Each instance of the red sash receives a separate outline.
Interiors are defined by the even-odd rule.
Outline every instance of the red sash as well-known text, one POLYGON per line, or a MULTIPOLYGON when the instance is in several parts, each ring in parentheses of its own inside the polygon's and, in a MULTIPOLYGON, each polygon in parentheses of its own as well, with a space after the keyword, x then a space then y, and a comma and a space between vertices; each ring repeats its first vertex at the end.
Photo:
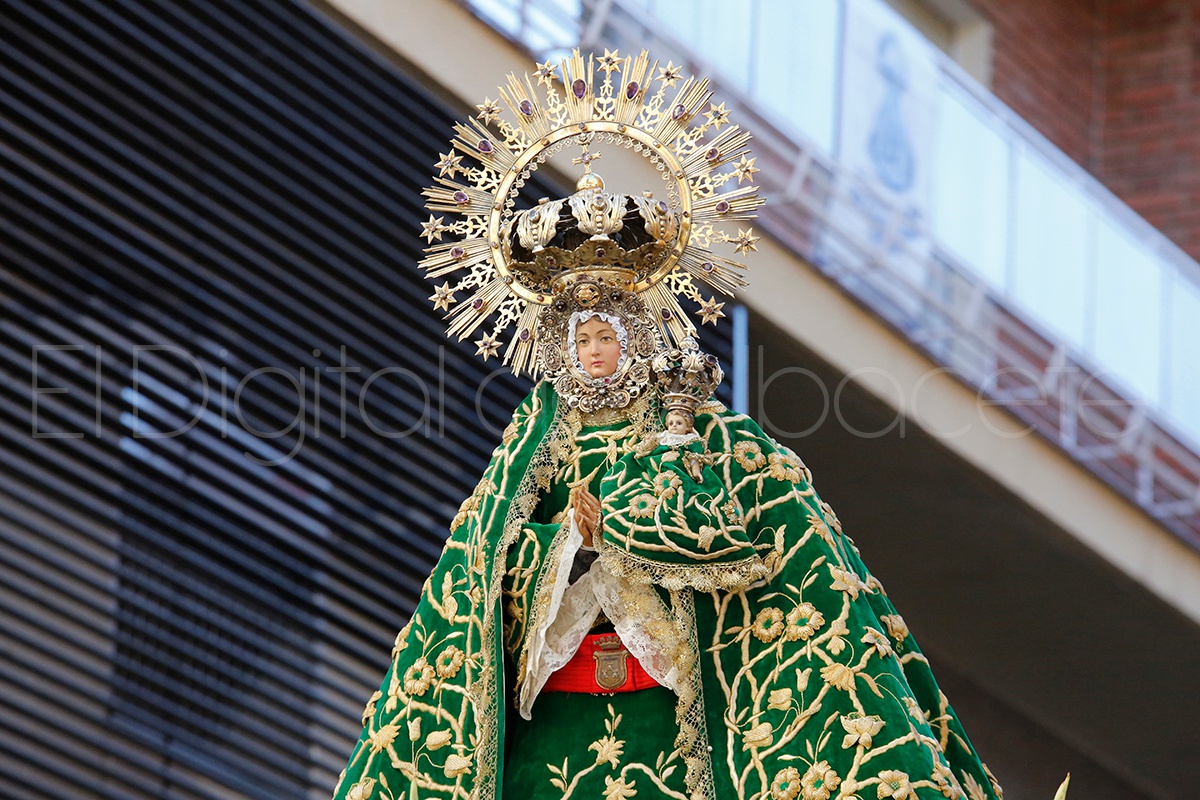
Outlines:
POLYGON ((587 634, 576 654, 562 668, 551 674, 542 691, 571 692, 598 694, 635 691, 660 686, 644 669, 638 661, 624 646, 615 633, 587 634))

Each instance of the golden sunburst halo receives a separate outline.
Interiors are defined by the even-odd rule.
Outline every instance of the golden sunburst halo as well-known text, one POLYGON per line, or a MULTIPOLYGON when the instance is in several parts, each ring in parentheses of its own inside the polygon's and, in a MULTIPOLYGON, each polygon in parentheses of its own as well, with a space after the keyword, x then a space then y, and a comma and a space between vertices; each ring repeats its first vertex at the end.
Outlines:
POLYGON ((661 262, 632 288, 644 298, 663 334, 678 344, 697 330, 679 304, 680 295, 698 303, 703 322, 716 322, 723 304, 698 292, 701 284, 727 295, 745 285, 743 264, 718 251, 731 245, 735 257, 755 250, 759 239, 749 227, 731 235, 722 226, 753 219, 761 201, 752 180, 757 168, 748 148, 751 136, 731 121, 725 102, 715 103, 707 79, 684 76, 681 67, 651 62, 647 54, 621 56, 616 50, 584 56, 577 50, 559 62, 538 62, 532 74, 510 74, 495 100, 486 97, 471 120, 456 125, 450 153, 439 154, 433 186, 423 191, 430 214, 420 233, 428 243, 421 265, 429 279, 443 281, 429 300, 448 314, 448 335, 464 341, 491 319, 492 329, 476 341, 479 356, 498 356, 505 331, 515 327, 503 357, 516 374, 534 367, 539 312, 555 299, 543 286, 526 285, 506 261, 503 234, 517 212, 517 198, 535 171, 553 156, 580 144, 626 149, 650 162, 663 182, 655 191, 679 221, 679 234, 661 262))

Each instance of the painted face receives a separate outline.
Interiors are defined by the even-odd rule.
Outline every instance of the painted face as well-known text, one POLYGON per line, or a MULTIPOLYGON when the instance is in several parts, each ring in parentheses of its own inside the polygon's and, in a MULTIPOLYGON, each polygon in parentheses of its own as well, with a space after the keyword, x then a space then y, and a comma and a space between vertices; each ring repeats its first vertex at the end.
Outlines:
POLYGON ((686 415, 678 411, 671 411, 667 413, 666 422, 667 431, 672 434, 677 434, 681 435, 690 432, 692 425, 686 415))
POLYGON ((620 342, 611 324, 598 317, 594 317, 576 326, 575 337, 578 358, 585 371, 592 377, 598 378, 611 376, 616 372, 621 353, 620 342))

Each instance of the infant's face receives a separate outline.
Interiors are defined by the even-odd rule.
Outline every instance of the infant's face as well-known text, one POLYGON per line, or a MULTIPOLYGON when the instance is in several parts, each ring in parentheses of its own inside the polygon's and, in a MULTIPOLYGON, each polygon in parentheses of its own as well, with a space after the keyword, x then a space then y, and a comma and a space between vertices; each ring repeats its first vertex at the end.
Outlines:
POLYGON ((690 432, 691 426, 687 418, 684 414, 672 411, 667 414, 666 421, 667 432, 674 434, 685 434, 690 432))

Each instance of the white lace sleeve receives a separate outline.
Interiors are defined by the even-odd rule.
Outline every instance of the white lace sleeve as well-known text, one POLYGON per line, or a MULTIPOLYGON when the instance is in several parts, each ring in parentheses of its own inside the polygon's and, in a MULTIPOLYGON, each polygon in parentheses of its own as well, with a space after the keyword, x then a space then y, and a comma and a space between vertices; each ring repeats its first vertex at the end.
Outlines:
POLYGON ((652 586, 632 583, 608 572, 599 559, 592 567, 589 573, 592 591, 625 647, 635 656, 647 673, 659 683, 679 693, 679 675, 671 655, 677 649, 678 635, 670 621, 670 612, 652 586))
POLYGON ((529 647, 525 679, 522 684, 519 700, 519 713, 526 719, 531 719, 531 710, 535 700, 551 674, 567 663, 575 654, 597 618, 600 606, 592 590, 592 575, 597 571, 596 564, 576 582, 568 586, 570 571, 576 555, 583 542, 571 509, 564 524, 569 524, 569 533, 562 555, 548 609, 539 628, 530 634, 533 638, 529 647))

